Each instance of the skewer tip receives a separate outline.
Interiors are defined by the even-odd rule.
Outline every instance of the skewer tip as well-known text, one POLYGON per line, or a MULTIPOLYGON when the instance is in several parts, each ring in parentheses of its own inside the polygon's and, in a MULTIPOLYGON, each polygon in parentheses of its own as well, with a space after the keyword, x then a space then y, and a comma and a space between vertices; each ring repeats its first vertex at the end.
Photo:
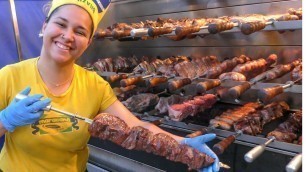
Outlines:
POLYGON ((219 163, 220 168, 230 169, 231 167, 228 165, 224 163, 220 162, 219 163))

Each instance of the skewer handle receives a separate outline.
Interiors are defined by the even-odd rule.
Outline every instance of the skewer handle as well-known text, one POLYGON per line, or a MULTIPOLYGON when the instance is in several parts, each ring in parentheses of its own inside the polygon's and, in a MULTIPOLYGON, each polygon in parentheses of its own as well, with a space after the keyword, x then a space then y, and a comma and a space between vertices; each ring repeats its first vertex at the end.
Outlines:
MULTIPOLYGON (((16 100, 19 101, 23 99, 29 97, 23 94, 17 94, 15 97, 16 100)), ((52 106, 50 105, 49 105, 45 108, 43 109, 46 111, 50 111, 52 106)))
POLYGON ((251 84, 248 82, 244 82, 243 84, 239 85, 236 86, 229 89, 228 91, 229 97, 233 98, 234 99, 235 99, 241 96, 244 92, 250 88, 251 88, 251 84))
POLYGON ((197 92, 200 93, 204 93, 209 90, 220 85, 221 83, 222 82, 218 79, 213 79, 215 80, 210 80, 202 82, 199 82, 196 86, 197 92))
POLYGON ((289 163, 286 167, 286 172, 294 172, 298 171, 302 164, 302 154, 299 154, 295 156, 289 163))
POLYGON ((223 153, 225 149, 227 149, 228 146, 235 141, 235 137, 236 139, 235 135, 231 135, 229 136, 213 146, 213 151, 218 155, 222 154, 223 153))
POLYGON ((120 85, 123 87, 126 87, 130 85, 134 85, 139 82, 143 80, 141 76, 137 76, 139 77, 133 77, 125 79, 123 79, 120 81, 120 85))
POLYGON ((158 85, 162 83, 164 83, 168 81, 168 78, 166 77, 156 77, 152 78, 148 80, 147 81, 147 85, 153 87, 158 85))
POLYGON ((191 82, 191 79, 187 78, 182 78, 184 79, 175 80, 168 83, 168 88, 170 92, 174 91, 186 85, 191 84, 192 80, 191 82))
POLYGON ((206 134, 208 133, 208 129, 207 128, 203 128, 201 129, 196 131, 185 136, 188 138, 193 138, 201 135, 206 134))
POLYGON ((265 103, 266 102, 267 102, 276 96, 284 92, 284 90, 283 86, 273 86, 275 87, 266 88, 259 90, 258 95, 259 100, 265 103))
POLYGON ((161 125, 164 120, 163 118, 161 119, 155 120, 151 122, 149 122, 157 126, 161 125))
MULTIPOLYGON (((73 114, 69 112, 64 111, 59 109, 54 108, 50 105, 49 105, 45 108, 44 109, 45 111, 49 111, 51 110, 59 113, 62 114, 66 115, 70 117, 76 118, 82 120, 83 120, 87 123, 91 124, 94 121, 88 118, 83 117, 75 114, 73 114)), ((17 94, 15 98, 16 98, 17 101, 21 100, 27 97, 26 95, 21 94, 17 94)))
POLYGON ((129 76, 125 74, 114 74, 116 75, 112 75, 107 78, 108 81, 112 83, 120 79, 125 79, 129 76))
POLYGON ((247 161, 249 163, 253 162, 256 158, 262 154, 268 144, 269 144, 275 140, 275 139, 274 135, 273 137, 271 137, 268 141, 263 144, 257 146, 252 149, 247 153, 246 153, 244 157, 245 161, 247 161))
POLYGON ((250 150, 249 152, 245 154, 244 158, 246 162, 250 163, 254 161, 258 156, 262 154, 265 149, 266 146, 264 144, 260 144, 262 145, 259 145, 250 150))

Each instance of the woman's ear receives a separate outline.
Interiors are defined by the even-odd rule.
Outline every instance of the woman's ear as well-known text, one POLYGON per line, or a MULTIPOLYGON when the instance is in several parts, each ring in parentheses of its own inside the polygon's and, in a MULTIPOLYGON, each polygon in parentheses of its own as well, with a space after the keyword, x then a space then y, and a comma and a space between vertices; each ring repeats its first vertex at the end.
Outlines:
POLYGON ((45 22, 44 21, 40 34, 43 36, 47 23, 45 22))
POLYGON ((94 38, 90 38, 88 42, 88 43, 87 47, 92 43, 93 39, 94 38))

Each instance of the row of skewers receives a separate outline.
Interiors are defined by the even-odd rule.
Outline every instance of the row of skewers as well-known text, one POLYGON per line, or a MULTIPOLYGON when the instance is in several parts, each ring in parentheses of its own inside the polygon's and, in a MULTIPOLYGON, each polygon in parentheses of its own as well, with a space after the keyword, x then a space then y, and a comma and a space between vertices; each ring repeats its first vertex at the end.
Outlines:
MULTIPOLYGON (((237 99, 248 89, 259 82, 272 80, 283 76, 291 71, 291 81, 284 85, 280 85, 270 88, 263 88, 258 91, 258 96, 260 103, 253 103, 257 107, 253 107, 249 104, 242 106, 248 109, 252 108, 255 110, 242 114, 240 113, 228 112, 223 112, 232 115, 220 115, 210 121, 210 126, 196 133, 204 134, 206 129, 221 128, 227 130, 234 129, 236 133, 230 136, 214 146, 215 153, 222 154, 227 147, 238 137, 242 134, 256 135, 261 132, 263 126, 273 120, 280 118, 284 112, 289 110, 288 105, 284 102, 274 102, 265 106, 261 103, 267 103, 276 96, 282 93, 288 88, 297 83, 301 82, 302 68, 301 59, 297 59, 287 64, 274 65, 278 58, 271 54, 267 59, 249 60, 243 57, 227 60, 220 63, 213 63, 212 68, 206 68, 203 75, 198 74, 193 78, 183 78, 174 76, 170 76, 151 74, 143 76, 140 71, 127 74, 120 73, 113 75, 107 77, 107 80, 113 84, 117 82, 121 87, 114 88, 115 92, 121 94, 139 88, 139 83, 144 83, 145 87, 144 92, 149 88, 159 87, 162 83, 168 88, 160 94, 167 93, 172 95, 176 91, 191 83, 196 84, 196 90, 200 97, 190 97, 177 104, 168 104, 173 100, 163 100, 168 103, 166 113, 168 113, 171 120, 180 121, 184 119, 191 114, 195 115, 200 112, 211 107, 216 102, 221 99, 229 97, 233 99, 237 99), (242 84, 231 88, 223 89, 215 94, 205 94, 210 90, 221 85, 221 83, 227 80, 219 77, 229 68, 233 71, 233 65, 235 69, 239 61, 241 62, 236 70, 238 74, 242 74, 246 79, 242 79, 242 84), (214 100, 207 104, 208 100, 214 100), (229 122, 231 126, 226 126, 229 122), (244 126, 244 128, 239 128, 239 126, 244 126)), ((295 125, 297 128, 287 128, 288 124, 292 124, 294 120, 300 122, 295 115, 291 115, 285 123, 280 125, 274 132, 269 133, 267 142, 257 147, 255 153, 249 153, 246 157, 246 161, 250 162, 262 152, 266 146, 275 140, 289 142, 293 140, 301 140, 301 137, 297 139, 296 132, 300 132, 301 124, 295 125)), ((147 109, 137 106, 137 101, 143 105, 147 103, 148 106, 156 105, 161 101, 163 97, 159 97, 159 94, 140 94, 136 99, 129 98, 124 101, 127 107, 134 108, 132 111, 140 110, 141 113, 147 109), (135 104, 128 104, 133 101, 135 104), (140 98, 141 95, 145 99, 140 98), (155 98, 149 98, 150 96, 155 98), (149 101, 144 101, 146 99, 149 101)), ((161 120, 153 122, 157 125, 163 122, 161 120)), ((185 72, 180 72, 183 76, 185 72)), ((298 165, 298 161, 293 161, 298 165)), ((235 78, 244 78, 239 76, 235 78)), ((236 77, 227 77, 231 79, 236 77)), ((297 168, 296 166, 291 168, 297 168)))
POLYGON ((143 22, 127 24, 128 23, 116 23, 109 27, 105 29, 98 29, 94 35, 96 39, 100 39, 109 38, 117 40, 130 37, 134 38, 137 37, 141 39, 150 39, 155 38, 161 36, 165 36, 173 40, 181 40, 187 38, 193 38, 197 35, 202 35, 207 33, 214 34, 229 30, 230 30, 236 27, 240 29, 243 34, 248 35, 258 31, 263 30, 266 26, 271 25, 279 21, 302 20, 302 9, 297 9, 289 8, 286 14, 272 15, 267 15, 253 14, 241 16, 224 16, 217 18, 203 18, 191 19, 185 18, 176 20, 174 19, 167 19, 159 18, 155 21, 147 20, 143 22), (202 32, 205 30, 206 32, 202 32))

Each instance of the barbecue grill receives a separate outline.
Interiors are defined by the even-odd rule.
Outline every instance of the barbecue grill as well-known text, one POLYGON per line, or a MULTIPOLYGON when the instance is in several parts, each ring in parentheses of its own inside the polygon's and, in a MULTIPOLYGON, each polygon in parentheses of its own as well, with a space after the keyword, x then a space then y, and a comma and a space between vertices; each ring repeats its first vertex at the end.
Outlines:
MULTIPOLYGON (((265 28, 245 36, 237 26, 220 34, 209 34, 208 30, 202 29, 195 34, 196 38, 174 41, 167 39, 167 35, 162 35, 154 39, 140 40, 146 34, 145 29, 140 29, 138 35, 136 30, 132 31, 133 35, 117 40, 107 38, 95 41, 91 49, 85 54, 86 58, 81 58, 80 64, 92 63, 103 57, 129 56, 133 55, 140 58, 145 56, 166 58, 175 55, 182 55, 196 57, 215 55, 221 63, 228 58, 237 57, 244 54, 253 59, 266 58, 271 54, 278 54, 277 64, 288 64, 294 60, 302 57, 302 20, 271 22, 265 28)), ((215 17, 253 14, 274 15, 284 13, 290 8, 299 9, 302 5, 302 1, 269 1, 259 0, 250 2, 229 0, 225 1, 186 1, 182 0, 136 1, 131 0, 123 1, 118 0, 111 3, 109 12, 101 23, 100 28, 105 28, 117 22, 131 23, 148 20, 154 20, 159 17, 180 19, 184 18, 215 17)), ((250 163, 244 160, 244 156, 253 148, 268 141, 267 134, 275 129, 292 114, 302 109, 302 86, 297 83, 285 89, 283 93, 268 101, 268 103, 279 101, 285 101, 291 108, 283 114, 283 116, 265 125, 262 132, 254 136, 243 133, 236 137, 234 142, 219 156, 220 160, 232 168, 222 171, 286 171, 286 165, 296 156, 302 152, 302 146, 296 143, 288 143, 275 140, 265 146, 264 153, 250 163)), ((233 129, 225 130, 219 128, 209 127, 209 121, 228 109, 239 107, 248 102, 258 102, 258 93, 265 88, 286 85, 286 81, 292 81, 290 72, 283 76, 269 81, 261 81, 254 84, 238 98, 225 97, 219 100, 210 108, 193 117, 189 116, 181 121, 170 120, 167 114, 159 114, 152 105, 142 112, 133 112, 142 120, 150 122, 160 121, 159 126, 170 132, 183 136, 205 128, 210 132, 217 133, 217 139, 210 143, 211 147, 220 141, 237 133, 233 129)), ((187 166, 169 161, 161 157, 143 152, 126 150, 107 141, 103 141, 93 138, 89 141, 90 154, 89 163, 94 166, 112 171, 187 171, 187 166)), ((174 94, 188 96, 200 95, 197 91, 197 83, 206 81, 205 77, 192 80, 192 83, 174 91, 167 90, 167 82, 145 90, 150 93, 157 94, 166 90, 166 92, 158 95, 160 97, 168 97, 174 94)), ((245 83, 242 81, 224 81, 217 87, 205 92, 207 94, 217 94, 217 88, 230 88, 245 83)), ((99 72, 100 75, 106 79, 117 72, 99 72)), ((146 88, 146 81, 151 78, 146 78, 136 86, 140 88, 146 88)), ((120 80, 112 83, 112 87, 120 87, 120 80)), ((182 79, 182 77, 175 76, 168 81, 182 79)), ((145 76, 145 74, 135 74, 135 76, 145 76)))

